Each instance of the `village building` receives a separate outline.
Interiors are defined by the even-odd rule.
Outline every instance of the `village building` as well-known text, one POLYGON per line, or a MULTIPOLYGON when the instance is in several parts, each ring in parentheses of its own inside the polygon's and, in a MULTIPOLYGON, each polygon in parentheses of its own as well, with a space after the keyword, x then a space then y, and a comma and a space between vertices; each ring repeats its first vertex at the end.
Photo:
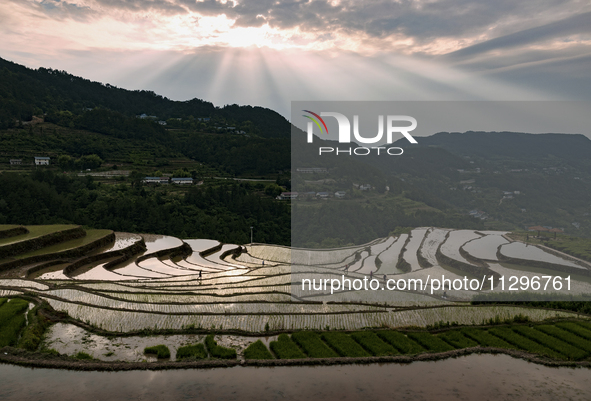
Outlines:
POLYGON ((35 165, 49 165, 50 163, 50 158, 48 157, 35 157, 35 165))
POLYGON ((309 174, 316 173, 328 173, 328 170, 325 168, 298 168, 297 167, 296 172, 309 174))
POLYGON ((282 200, 293 200, 297 198, 298 196, 298 192, 282 192, 277 198, 277 199, 282 200))
POLYGON ((187 185, 192 185, 193 183, 193 178, 171 178, 171 182, 172 184, 187 185))
POLYGON ((143 183, 144 183, 151 184, 149 183, 156 184, 167 184, 170 182, 169 181, 168 177, 145 177, 143 181, 143 183))

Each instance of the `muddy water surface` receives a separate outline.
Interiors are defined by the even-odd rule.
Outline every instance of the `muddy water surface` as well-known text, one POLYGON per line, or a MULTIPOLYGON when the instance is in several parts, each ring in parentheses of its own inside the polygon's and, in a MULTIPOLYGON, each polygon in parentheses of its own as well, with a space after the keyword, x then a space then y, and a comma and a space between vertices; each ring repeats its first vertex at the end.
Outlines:
POLYGON ((108 372, 88 372, 33 369, 0 364, 0 399, 6 400, 164 400, 326 400, 483 400, 588 400, 591 393, 591 369, 550 368, 502 355, 473 355, 465 357, 434 362, 419 362, 408 365, 390 364, 356 365, 317 367, 283 367, 263 368, 241 367, 195 370, 108 372))

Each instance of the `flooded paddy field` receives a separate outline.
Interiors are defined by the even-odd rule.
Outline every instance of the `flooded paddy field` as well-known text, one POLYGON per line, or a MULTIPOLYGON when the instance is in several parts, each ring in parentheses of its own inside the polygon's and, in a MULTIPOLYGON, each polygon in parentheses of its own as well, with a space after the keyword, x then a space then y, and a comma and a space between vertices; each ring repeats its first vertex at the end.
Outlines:
POLYGON ((302 367, 240 367, 196 370, 101 372, 63 371, 5 365, 0 365, 1 388, 0 398, 9 401, 17 400, 56 399, 64 401, 85 399, 166 400, 187 400, 191 399, 212 400, 299 400, 303 399, 344 400, 390 400, 394 399, 417 400, 532 400, 541 401, 564 400, 587 400, 591 390, 591 371, 583 368, 554 368, 538 365, 505 355, 473 355, 432 362, 414 362, 410 364, 382 364, 302 367))
MULTIPOLYGON (((112 380, 108 388, 97 384, 97 398, 112 396, 111 389, 117 389, 117 399, 132 389, 129 380, 145 380, 141 387, 150 398, 235 398, 239 392, 241 398, 301 398, 302 391, 310 397, 388 399, 395 393, 411 399, 457 399, 460 394, 489 399, 538 393, 544 367, 507 356, 475 355, 435 362, 374 364, 380 358, 432 359, 462 355, 478 347, 493 347, 548 357, 555 361, 591 362, 591 316, 573 311, 515 305, 470 305, 471 297, 496 290, 457 290, 451 295, 449 285, 436 288, 428 280, 444 276, 449 280, 462 280, 463 276, 481 278, 482 274, 519 275, 529 279, 543 273, 564 277, 569 271, 551 270, 552 264, 537 266, 541 248, 531 252, 522 242, 510 242, 499 232, 481 232, 424 227, 357 246, 329 249, 295 249, 267 244, 226 244, 204 239, 186 240, 165 236, 116 233, 114 242, 94 249, 90 258, 67 269, 82 256, 45 261, 47 268, 28 276, 3 277, 0 281, 0 297, 21 296, 37 308, 28 312, 26 325, 41 315, 51 320, 32 352, 49 360, 55 352, 68 363, 84 363, 79 355, 108 368, 120 364, 144 364, 158 370, 167 363, 180 366, 186 347, 206 353, 193 357, 203 366, 217 365, 223 352, 232 352, 228 365, 243 365, 224 369, 179 370, 174 372, 119 372, 116 380, 106 372, 69 372, 71 379, 97 383, 112 380), (427 285, 393 291, 368 290, 302 292, 302 278, 334 277, 360 281, 371 276, 382 287, 389 280, 423 282, 427 285), (368 358, 367 365, 253 368, 253 359, 265 364, 314 363, 314 358, 330 358, 334 364, 345 364, 353 357, 368 358), (519 265, 496 261, 498 248, 527 248, 521 259, 532 262, 519 265), (145 347, 166 346, 171 354, 164 359, 144 353, 145 347), (498 385, 479 366, 486 366, 509 386, 498 385), (542 341, 553 335, 560 345, 542 345, 526 336, 531 335, 542 341), (523 382, 520 386, 512 372, 524 370, 523 382), (442 388, 426 388, 425 383, 440 383, 442 388), (265 357, 248 356, 257 349, 265 357), (507 326, 498 330, 490 322, 507 326), (512 335, 516 342, 501 339, 512 335)), ((570 273, 573 291, 591 294, 591 279, 582 265, 547 253, 567 268, 577 265, 581 274, 570 273)), ((5 372, 0 398, 24 396, 9 387, 18 384, 20 368, 0 366, 5 372)), ((45 390, 64 399, 80 395, 70 387, 58 388, 52 381, 45 390)), ((557 377, 567 383, 571 374, 589 371, 560 368, 557 377)), ((53 375, 44 369, 35 369, 40 386, 53 375)), ((578 396, 577 387, 569 386, 573 400, 578 396)), ((19 272, 39 265, 19 266, 19 272)), ((536 400, 555 393, 545 391, 536 400)))

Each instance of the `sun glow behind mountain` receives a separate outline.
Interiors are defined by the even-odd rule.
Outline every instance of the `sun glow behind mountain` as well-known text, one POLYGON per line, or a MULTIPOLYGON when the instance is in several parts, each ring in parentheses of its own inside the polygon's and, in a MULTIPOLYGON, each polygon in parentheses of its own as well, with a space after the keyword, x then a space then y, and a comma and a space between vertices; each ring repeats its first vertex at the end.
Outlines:
POLYGON ((345 1, 295 1, 83 0, 9 0, 0 4, 0 56, 33 67, 51 67, 99 81, 131 89, 148 89, 177 100, 200 97, 218 104, 236 103, 267 106, 287 115, 290 101, 306 99, 339 100, 512 100, 589 99, 591 51, 591 6, 575 2, 552 2, 534 10, 526 4, 493 5, 473 3, 466 5, 459 0, 419 1, 400 3, 378 0, 367 2, 345 1))

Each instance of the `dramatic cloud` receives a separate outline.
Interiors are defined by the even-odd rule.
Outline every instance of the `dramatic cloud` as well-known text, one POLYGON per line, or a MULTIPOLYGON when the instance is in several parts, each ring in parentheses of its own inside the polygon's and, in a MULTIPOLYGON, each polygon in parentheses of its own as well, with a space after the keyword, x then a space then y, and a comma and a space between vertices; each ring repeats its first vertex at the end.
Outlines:
POLYGON ((474 0, 202 0, 5 0, 0 3, 0 56, 34 67, 44 66, 68 70, 76 74, 130 88, 149 88, 173 98, 203 97, 219 103, 257 103, 286 111, 289 100, 311 96, 315 98, 382 99, 591 99, 591 3, 576 0, 498 1, 474 0))

